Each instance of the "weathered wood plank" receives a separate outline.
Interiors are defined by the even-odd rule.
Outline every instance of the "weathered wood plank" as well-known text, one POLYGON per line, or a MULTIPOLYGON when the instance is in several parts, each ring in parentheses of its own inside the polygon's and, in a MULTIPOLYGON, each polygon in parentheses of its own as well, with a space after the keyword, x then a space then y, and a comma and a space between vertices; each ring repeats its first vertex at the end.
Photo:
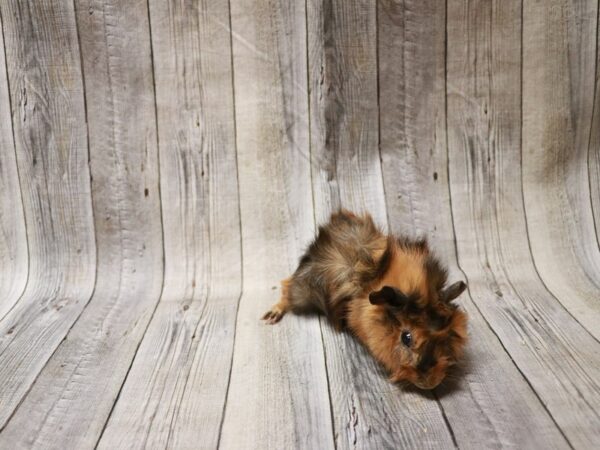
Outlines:
POLYGON ((35 384, 0 437, 0 444, 33 448, 93 448, 101 433, 159 297, 162 284, 162 234, 160 218, 155 113, 150 51, 150 37, 145 2, 118 1, 100 4, 78 1, 76 7, 86 91, 93 201, 97 247, 98 271, 95 290, 88 306, 37 379, 35 384))
POLYGON ((377 77, 376 7, 373 2, 363 1, 309 0, 307 4, 308 38, 308 60, 310 77, 311 151, 316 219, 318 223, 327 221, 331 212, 342 207, 352 207, 358 211, 369 211, 378 223, 386 224, 386 214, 381 175, 380 160, 376 158, 378 145, 377 77), (340 178, 345 178, 345 182, 340 184, 340 178))
MULTIPOLYGON (((376 3, 361 1, 329 2, 311 1, 308 9, 311 134, 311 159, 313 163, 313 184, 315 203, 315 215, 318 222, 325 222, 332 210, 341 206, 357 211, 368 210, 382 227, 387 227, 387 221, 378 146, 378 132, 376 3)), ((389 383, 386 376, 366 350, 348 334, 336 333, 322 318, 322 323, 337 448, 408 448, 453 447, 452 439, 439 406, 431 394, 412 391, 404 391, 389 383)))
POLYGON ((0 1, 0 228, 0 448, 94 447, 109 415, 100 448, 163 447, 183 448, 406 447, 527 447, 591 447, 600 440, 600 310, 599 303, 600 119, 597 2, 590 0, 495 0, 430 0, 330 1, 286 2, 200 0, 136 2, 76 0, 86 90, 84 98, 74 8, 64 1, 0 1), (275 301, 277 280, 290 274, 319 222, 338 206, 371 211, 379 223, 396 231, 428 235, 456 278, 465 274, 471 291, 460 300, 470 315, 470 349, 463 369, 430 395, 403 391, 388 383, 374 362, 350 336, 334 333, 324 320, 290 315, 277 327, 263 326, 257 318, 275 301), (163 278, 161 217, 164 222, 165 280, 162 298, 157 307, 163 278), (236 321, 242 278, 241 246, 244 254, 244 293, 236 321), (88 157, 85 99, 87 103, 90 150, 88 157), (241 200, 237 191, 238 158, 241 200))
MULTIPOLYGON (((520 91, 520 68, 519 27, 521 6, 519 2, 495 2, 490 9, 488 2, 453 1, 449 3, 448 32, 448 136, 451 201, 458 248, 458 262, 466 273, 473 301, 571 445, 586 448, 598 441, 599 417, 595 407, 600 401, 598 358, 600 354, 600 344, 576 322, 547 290, 537 275, 529 249, 525 220, 526 209, 523 201, 521 180, 520 91)), ((564 447, 567 443, 554 435, 536 434, 535 438, 548 438, 547 445, 564 447)), ((524 64, 531 64, 534 55, 523 54, 524 64)), ((523 23, 524 34, 532 32, 528 23, 523 23)), ((505 414, 513 420, 513 406, 505 414)), ((522 155, 531 150, 525 145, 522 155)), ((500 441, 511 437, 500 435, 500 441)), ((537 407, 533 401, 528 408, 537 407)), ((546 431, 553 429, 546 423, 546 431)))
POLYGON ((380 141, 382 168, 386 197, 386 203, 391 229, 397 233, 427 232, 427 237, 438 242, 448 239, 453 246, 450 216, 433 216, 436 208, 444 205, 443 199, 448 201, 448 194, 442 187, 446 178, 445 54, 446 10, 445 2, 411 0, 407 1, 379 0, 378 24, 380 141), (443 218, 444 227, 439 233, 432 223, 443 218), (436 186, 439 191, 432 198, 436 186))
POLYGON ((22 295, 27 280, 28 270, 28 250, 23 208, 18 175, 11 115, 10 95, 8 86, 4 39, 2 31, 2 18, 0 14, 0 321, 22 295))
POLYGON ((215 448, 218 441, 231 367, 237 306, 241 291, 241 253, 233 100, 228 1, 195 1, 151 1, 150 8, 157 102, 165 256, 165 282, 162 296, 98 448, 215 448))
POLYGON ((94 238, 82 80, 73 5, 68 2, 50 1, 0 1, 4 34, 17 158, 28 238, 30 259, 29 281, 22 297, 0 324, 0 430, 8 419, 48 359, 62 340, 90 298, 94 286, 96 253, 94 238))
POLYGON ((222 448, 333 448, 333 440, 326 373, 318 320, 289 315, 277 327, 260 324, 257 319, 277 300, 276 284, 294 270, 303 249, 314 233, 308 154, 309 144, 306 57, 306 28, 304 2, 266 2, 246 0, 231 3, 236 121, 242 231, 244 290, 239 307, 231 381, 220 443, 222 448))
POLYGON ((593 217, 597 240, 600 244, 600 81, 600 33, 598 29, 600 27, 600 23, 597 23, 596 34, 597 34, 596 49, 596 64, 595 71, 594 100, 591 121, 590 133, 588 145, 588 157, 587 157, 589 184, 593 217))
POLYGON ((600 341, 600 253, 590 203, 590 191, 587 157, 593 106, 593 96, 595 81, 596 37, 598 2, 594 0, 565 1, 553 0, 542 5, 529 1, 524 2, 523 71, 523 172, 524 194, 532 253, 540 275, 546 285, 565 307, 596 339, 600 341))
MULTIPOLYGON (((446 4, 433 1, 380 2, 379 26, 381 154, 391 231, 418 236, 427 236, 433 249, 450 268, 450 280, 465 279, 457 265, 449 193, 447 163, 445 60, 446 32, 446 4)), ((566 447, 566 443, 549 415, 466 292, 457 301, 468 312, 470 339, 465 360, 458 371, 435 390, 459 448, 540 447, 566 447)), ((466 9, 463 2, 452 2, 448 22, 452 61, 448 62, 453 82, 472 84, 478 75, 470 64, 469 48, 484 61, 489 61, 491 39, 478 37, 478 41, 470 41, 466 30, 500 32, 509 52, 496 53, 496 73, 502 74, 493 85, 505 88, 507 84, 520 85, 520 9, 519 2, 497 4, 492 15, 491 2, 471 2, 471 10, 466 9)), ((518 129, 520 120, 519 95, 512 95, 503 106, 503 112, 518 129)), ((473 107, 458 96, 455 89, 448 92, 452 114, 464 117, 463 107, 468 111, 473 107)), ((519 145, 518 135, 507 145, 519 145)))

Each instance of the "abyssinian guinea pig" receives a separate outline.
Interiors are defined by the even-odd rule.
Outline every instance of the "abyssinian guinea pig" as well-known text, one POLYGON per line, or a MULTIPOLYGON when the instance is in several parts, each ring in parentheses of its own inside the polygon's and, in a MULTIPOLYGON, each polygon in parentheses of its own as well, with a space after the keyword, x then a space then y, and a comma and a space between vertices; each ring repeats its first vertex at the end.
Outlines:
POLYGON ((298 313, 323 312, 337 330, 347 330, 357 337, 387 370, 392 382, 409 382, 423 389, 433 389, 443 380, 449 367, 455 364, 462 353, 467 337, 467 315, 451 302, 465 290, 466 284, 461 281, 447 286, 447 273, 438 260, 431 254, 426 241, 395 237, 381 233, 368 214, 360 216, 348 211, 343 210, 332 215, 329 223, 320 227, 317 237, 302 257, 294 274, 282 282, 282 298, 262 318, 271 324, 276 324, 288 310, 298 313))

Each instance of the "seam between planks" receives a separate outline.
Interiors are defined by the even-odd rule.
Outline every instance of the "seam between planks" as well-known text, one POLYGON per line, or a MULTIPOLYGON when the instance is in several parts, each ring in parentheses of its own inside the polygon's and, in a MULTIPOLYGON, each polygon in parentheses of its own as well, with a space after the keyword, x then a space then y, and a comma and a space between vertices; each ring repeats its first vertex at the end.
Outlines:
MULTIPOLYGON (((447 84, 447 77, 448 47, 448 0, 445 0, 445 7, 444 12, 445 16, 444 21, 445 24, 444 29, 444 112, 446 143, 446 151, 448 148, 448 134, 447 119, 448 115, 447 84)), ((432 394, 438 404, 444 421, 450 433, 452 441, 456 449, 460 449, 454 431, 448 419, 447 415, 435 389, 433 389, 432 394)), ((448 189, 450 192, 449 163, 448 150, 446 164, 448 169, 447 182, 448 189)), ((456 239, 456 234, 453 223, 453 241, 457 250, 456 239)), ((462 270, 458 264, 458 255, 456 250, 455 255, 457 265, 462 273, 462 270)), ((450 212, 452 213, 451 201, 450 203, 450 212)))
MULTIPOLYGON (((85 305, 65 336, 64 341, 87 307, 95 292, 97 284, 99 266, 98 247, 98 243, 96 230, 95 211, 93 204, 94 202, 92 190, 92 174, 90 164, 91 160, 90 137, 88 115, 88 110, 86 94, 86 86, 84 72, 83 57, 80 42, 81 42, 78 22, 77 17, 77 9, 75 0, 72 0, 76 35, 77 37, 77 46, 79 55, 81 76, 83 92, 82 92, 86 130, 87 153, 88 159, 88 169, 90 180, 90 201, 92 206, 91 210, 92 214, 92 227, 94 235, 95 251, 95 266, 94 285, 88 301, 85 305)), ((50 361, 51 357, 47 360, 50 361)), ((61 346, 59 345, 57 349, 61 346)))
MULTIPOLYGON (((337 450, 337 442, 335 428, 335 422, 332 399, 331 392, 331 386, 328 367, 327 354, 323 333, 323 329, 324 325, 322 316, 318 317, 321 342, 323 353, 324 365, 327 383, 327 390, 329 402, 329 406, 331 425, 331 431, 333 443, 333 448, 337 450)), ((314 208, 313 210, 313 216, 314 214, 314 208)))
POLYGON ((16 147, 16 139, 15 135, 12 110, 13 110, 8 69, 8 63, 6 59, 6 42, 4 32, 4 23, 0 9, 0 32, 2 33, 3 49, 5 56, 4 61, 5 63, 4 68, 6 79, 7 93, 10 115, 11 119, 10 123, 13 140, 13 151, 15 155, 15 170, 16 168, 19 195, 23 220, 23 224, 25 225, 25 240, 27 251, 27 273, 25 282, 22 290, 17 299, 7 312, 0 318, 0 322, 8 315, 21 300, 29 283, 31 260, 28 233, 27 220, 21 187, 21 179, 18 162, 16 147))
POLYGON ((238 199, 238 219, 240 238, 240 291, 236 307, 230 363, 229 372, 227 378, 227 384, 217 440, 216 449, 220 448, 223 429, 229 397, 229 389, 231 384, 231 380, 236 344, 239 309, 244 290, 244 275, 243 252, 243 233, 241 209, 239 175, 238 146, 236 108, 235 83, 235 73, 233 51, 233 45, 231 13, 231 0, 228 0, 228 19, 229 33, 231 78, 232 98, 232 111, 236 172, 236 179, 238 199))
POLYGON ((600 26, 600 0, 597 1, 596 29, 596 40, 595 38, 596 47, 594 63, 594 87, 592 101, 592 107, 591 120, 588 139, 587 154, 588 189, 589 194, 590 206, 592 213, 592 220, 596 237, 596 241, 599 248, 600 248, 600 243, 598 231, 598 225, 596 222, 596 217, 594 213, 594 206, 592 198, 592 180, 590 174, 590 154, 591 140, 596 110, 596 100, 598 93, 597 86, 598 78, 597 74, 598 68, 598 53, 599 55, 598 46, 599 48, 598 39, 598 29, 600 26))
POLYGON ((386 219, 388 226, 388 232, 391 232, 391 226, 387 204, 387 198, 385 186, 385 178, 381 153, 381 117, 380 94, 380 65, 379 42, 379 18, 380 2, 376 2, 375 22, 376 58, 376 70, 377 74, 376 81, 377 107, 377 115, 378 119, 377 130, 377 149, 379 158, 381 177, 382 190, 384 195, 385 210, 386 214, 386 219))
MULTIPOLYGON (((308 20, 308 0, 305 0, 304 4, 305 8, 305 36, 306 58, 306 71, 307 75, 306 82, 306 93, 308 124, 308 152, 310 176, 310 183, 312 206, 313 226, 316 234, 317 229, 317 223, 314 190, 314 168, 312 150, 312 127, 311 104, 311 97, 310 82, 311 78, 310 65, 310 54, 308 20)), ((335 428, 335 418, 331 390, 331 385, 325 341, 323 331, 324 323, 323 319, 320 315, 318 318, 321 344, 323 352, 323 360, 327 385, 327 391, 329 403, 329 409, 331 425, 331 432, 333 448, 337 450, 337 438, 335 428)))
POLYGON ((313 182, 314 176, 314 168, 312 150, 312 126, 311 103, 311 93, 310 82, 311 78, 310 67, 310 51, 309 40, 308 17, 308 0, 305 0, 304 4, 305 8, 305 37, 306 59, 306 71, 307 75, 306 82, 307 106, 308 128, 308 156, 311 184, 311 191, 312 209, 313 223, 315 227, 315 232, 317 226, 315 202, 313 182))
POLYGON ((163 296, 165 281, 165 258, 164 235, 164 227, 162 205, 161 180, 160 163, 160 142, 158 124, 156 92, 156 88, 152 34, 152 30, 149 1, 146 0, 149 37, 150 58, 152 73, 152 81, 154 101, 154 114, 156 131, 157 159, 157 184, 159 200, 159 211, 161 227, 162 240, 162 269, 163 273, 160 293, 140 339, 137 344, 136 348, 120 386, 116 397, 107 416, 101 431, 93 448, 97 449, 99 444, 103 437, 108 424, 113 414, 116 405, 121 395, 124 386, 127 380, 138 352, 163 296))
POLYGON ((452 441, 456 449, 460 449, 459 445, 458 445, 454 431, 450 423, 447 415, 435 390, 435 389, 431 391, 433 396, 438 403, 439 403, 442 416, 451 436, 452 441))

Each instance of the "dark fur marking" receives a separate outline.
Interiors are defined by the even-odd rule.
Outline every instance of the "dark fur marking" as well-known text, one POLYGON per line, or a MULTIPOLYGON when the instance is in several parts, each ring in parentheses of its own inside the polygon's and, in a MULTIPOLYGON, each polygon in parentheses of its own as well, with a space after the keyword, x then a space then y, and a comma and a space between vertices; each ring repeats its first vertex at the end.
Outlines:
POLYGON ((417 370, 421 373, 426 373, 428 370, 436 365, 437 361, 434 355, 435 346, 433 342, 429 342, 427 346, 422 355, 417 366, 417 370))
POLYGON ((310 263, 311 262, 311 258, 310 253, 306 252, 301 258, 299 262, 298 269, 300 269, 304 267, 310 263))
POLYGON ((427 239, 422 238, 414 240, 406 236, 397 236, 396 241, 400 247, 406 250, 417 250, 423 252, 427 251, 428 247, 427 239))
POLYGON ((428 278, 431 290, 435 292, 439 292, 447 282, 447 273, 446 269, 442 267, 440 263, 436 258, 429 254, 425 264, 425 268, 428 274, 428 278))
POLYGON ((428 312, 429 319, 428 324, 429 322, 429 328, 435 331, 442 330, 448 324, 449 318, 443 315, 439 314, 431 308, 428 312))
POLYGON ((353 299, 349 297, 345 297, 335 302, 330 302, 331 307, 327 310, 326 314, 328 318, 332 323, 334 327, 338 332, 346 328, 346 319, 348 303, 353 299))
POLYGON ((378 279, 384 275, 388 269, 391 263, 393 254, 392 250, 392 246, 388 239, 387 247, 385 251, 381 257, 377 266, 372 276, 372 280, 378 279))
POLYGON ((388 308, 386 308, 386 313, 385 318, 386 316, 387 321, 391 322, 391 325, 396 327, 400 327, 400 322, 397 317, 396 313, 392 310, 388 308))
MULTIPOLYGON (((361 283, 368 284, 382 277, 388 269, 391 262, 392 256, 392 251, 389 244, 385 251, 381 257, 377 265, 374 265, 373 269, 365 272, 361 274, 361 283)), ((372 262, 375 264, 375 261, 372 262)))

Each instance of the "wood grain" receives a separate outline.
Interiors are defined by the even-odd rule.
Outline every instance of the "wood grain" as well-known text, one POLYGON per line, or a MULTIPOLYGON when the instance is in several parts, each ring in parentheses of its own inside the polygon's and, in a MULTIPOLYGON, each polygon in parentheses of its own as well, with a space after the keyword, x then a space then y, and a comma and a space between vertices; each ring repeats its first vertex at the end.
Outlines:
POLYGON ((598 30, 600 23, 597 23, 596 34, 596 60, 594 82, 594 101, 592 111, 587 160, 588 168, 588 176, 593 218, 597 241, 600 246, 600 82, 600 34, 598 30))
MULTIPOLYGON (((382 228, 388 228, 378 147, 377 63, 376 4, 359 1, 327 2, 308 2, 311 134, 311 154, 316 218, 318 223, 326 221, 333 208, 343 207, 358 211, 370 211, 382 228)), ((413 448, 452 447, 453 443, 439 406, 430 394, 403 390, 389 383, 386 376, 366 350, 350 335, 337 333, 322 318, 322 328, 330 387, 331 404, 337 448, 413 448)))
POLYGON ((448 225, 439 233, 431 226, 433 213, 436 209, 431 202, 442 196, 438 204, 442 206, 449 196, 442 187, 446 178, 445 47, 446 17, 446 6, 444 2, 383 0, 378 2, 379 100, 381 160, 386 197, 386 207, 392 230, 397 233, 427 232, 427 237, 440 243, 445 238, 452 247, 451 217, 442 215, 448 225), (440 187, 434 195, 431 188, 440 187))
POLYGON ((542 8, 534 2, 524 1, 523 70, 523 157, 522 161, 525 205, 527 209, 527 221, 534 260, 540 275, 546 285, 565 307, 596 339, 600 341, 600 253, 590 201, 590 191, 587 156, 593 110, 596 56, 596 38, 598 1, 580 1, 574 2, 552 1, 542 8))
POLYGON ((0 321, 17 301, 25 288, 28 272, 28 250, 22 200, 16 163, 15 145, 12 126, 10 96, 8 86, 4 39, 2 31, 2 19, 0 14, 0 268, 0 321))
MULTIPOLYGON (((379 25, 381 153, 388 213, 392 231, 415 236, 427 236, 433 249, 450 268, 450 280, 465 279, 457 264, 449 193, 447 163, 445 57, 446 17, 445 5, 432 1, 426 2, 380 3, 379 25)), ((459 448, 531 447, 536 445, 546 447, 567 447, 566 443, 553 421, 466 292, 457 300, 469 315, 469 341, 466 358, 459 370, 435 390, 459 448), (532 429, 542 431, 531 434, 532 429)), ((481 44, 469 41, 466 30, 493 30, 503 27, 504 38, 516 39, 515 48, 499 60, 497 72, 507 75, 496 83, 518 85, 520 8, 517 2, 496 5, 492 15, 490 2, 470 3, 471 11, 461 2, 450 3, 449 37, 453 38, 449 66, 453 80, 472 80, 476 73, 454 72, 459 65, 472 60, 466 53, 471 49, 480 57, 489 57, 490 39, 480 39, 481 44), (461 11, 470 11, 465 17, 461 11)), ((450 112, 461 117, 473 107, 453 90, 447 93, 453 108, 450 112)), ((518 125, 520 118, 519 96, 512 96, 504 106, 504 113, 518 125)), ((518 139, 510 144, 518 145, 518 139)))
POLYGON ((306 56, 306 22, 303 2, 265 2, 245 0, 231 3, 236 123, 240 189, 244 281, 237 322, 232 373, 220 443, 221 448, 333 448, 334 442, 328 396, 326 371, 318 319, 290 315, 275 327, 258 322, 263 313, 278 300, 277 284, 294 270, 303 249, 314 233, 308 153, 309 143, 306 56))
POLYGON ((327 221, 331 212, 343 207, 351 207, 358 211, 369 211, 379 224, 387 223, 380 164, 377 156, 378 140, 376 7, 373 2, 363 1, 309 0, 307 4, 308 36, 308 61, 310 77, 311 156, 316 220, 320 223, 327 221), (348 182, 339 183, 341 176, 348 182))
POLYGON ((101 433, 159 297, 162 284, 162 237, 158 188, 158 169, 153 86, 147 16, 144 12, 145 2, 123 2, 103 3, 78 1, 76 7, 86 90, 93 200, 97 246, 98 272, 94 293, 88 306, 39 376, 33 388, 1 436, 4 442, 31 448, 89 448, 95 445, 101 433), (62 433, 55 433, 59 425, 62 433))
POLYGON ((0 395, 0 448, 594 448, 600 440, 600 102, 599 4, 594 0, 378 0, 312 0, 296 2, 277 0, 133 0, 8 0, 0 2, 0 395), (470 316, 468 353, 462 366, 432 393, 396 387, 352 336, 335 333, 322 317, 289 315, 277 326, 267 326, 258 319, 279 298, 279 281, 291 274, 319 225, 339 206, 371 213, 384 230, 427 238, 449 268, 451 280, 466 279, 470 289, 458 301, 470 316))
POLYGON ((151 1, 150 12, 155 69, 160 145, 161 190, 165 237, 165 283, 162 297, 98 448, 216 448, 224 410, 231 366, 237 308, 241 292, 241 251, 231 64, 228 2, 184 1, 151 1))
POLYGON ((94 286, 96 260, 88 162, 87 134, 79 53, 73 4, 55 1, 8 1, 0 3, 3 25, 17 159, 30 254, 28 283, 22 298, 0 323, 0 377, 3 381, 0 387, 0 429, 2 429, 38 374, 64 337, 89 300, 94 286))
MULTIPOLYGON (((590 406, 598 401, 598 366, 589 364, 599 353, 598 344, 546 289, 536 272, 530 252, 525 221, 526 208, 521 189, 520 82, 520 55, 518 43, 504 45, 519 36, 520 3, 495 3, 490 11, 487 2, 465 3, 450 3, 448 11, 458 14, 464 11, 466 16, 449 16, 448 22, 456 25, 448 28, 448 136, 451 201, 458 248, 458 261, 467 276, 473 301, 504 347, 571 445, 584 448, 598 438, 595 424, 599 417, 590 406), (455 44, 465 42, 465 36, 468 44, 462 47, 455 44), (518 20, 506 20, 507 15, 518 20)), ((548 444, 564 447, 565 443, 553 437, 548 444)), ((527 31, 527 24, 523 22, 523 31, 527 31)), ((529 150, 523 146, 523 156, 529 150)))

